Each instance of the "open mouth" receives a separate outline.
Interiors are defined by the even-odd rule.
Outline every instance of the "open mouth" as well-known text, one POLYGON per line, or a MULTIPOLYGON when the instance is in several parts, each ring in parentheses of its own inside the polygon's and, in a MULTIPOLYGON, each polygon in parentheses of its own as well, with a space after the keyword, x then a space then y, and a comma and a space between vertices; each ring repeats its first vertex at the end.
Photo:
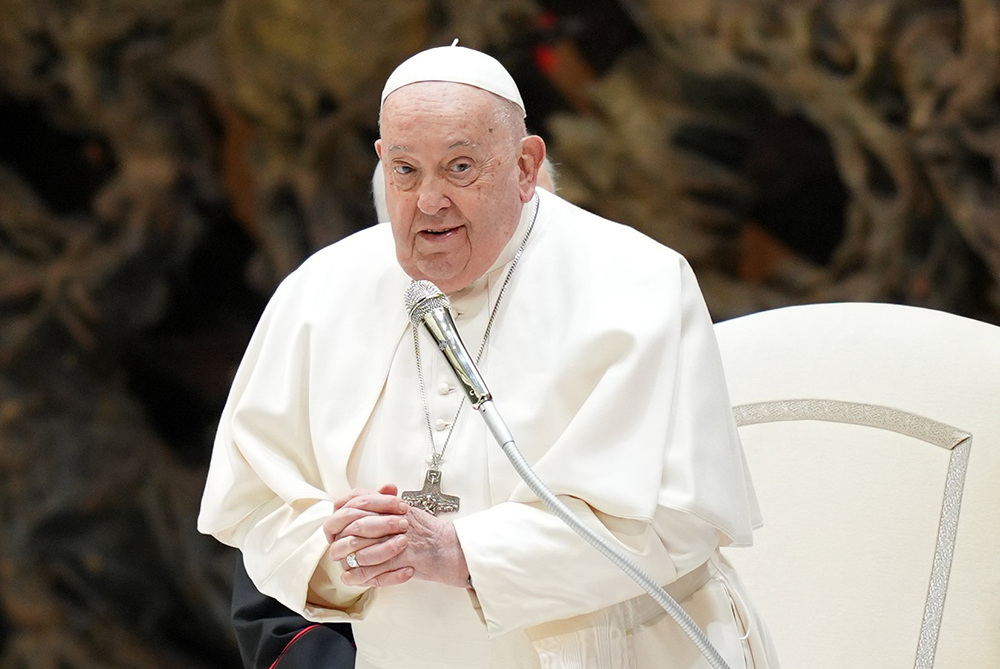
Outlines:
POLYGON ((421 231, 420 235, 434 239, 440 239, 448 236, 457 231, 460 226, 447 228, 437 230, 427 230, 421 231))

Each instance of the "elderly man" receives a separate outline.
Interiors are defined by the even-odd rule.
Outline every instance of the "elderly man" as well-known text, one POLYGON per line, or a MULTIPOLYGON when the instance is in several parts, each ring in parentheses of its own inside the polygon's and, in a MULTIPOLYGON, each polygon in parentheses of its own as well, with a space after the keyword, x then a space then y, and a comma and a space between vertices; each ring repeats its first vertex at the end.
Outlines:
POLYGON ((758 512, 730 410, 710 320, 690 269, 679 255, 629 229, 595 217, 534 186, 546 151, 541 138, 525 135, 523 102, 511 77, 494 59, 456 45, 422 52, 396 69, 384 88, 377 151, 384 167, 390 223, 373 227, 318 252, 283 282, 265 310, 233 385, 219 429, 198 527, 240 550, 256 588, 313 621, 352 621, 360 667, 706 667, 697 649, 631 580, 544 509, 516 475, 469 407, 429 337, 408 323, 401 297, 413 279, 428 279, 449 295, 457 322, 526 457, 543 480, 596 531, 625 550, 674 595, 733 667, 777 666, 768 637, 735 573, 718 552, 719 544, 750 544, 758 512))
MULTIPOLYGON (((273 669, 309 669, 320 666, 330 669, 346 669, 355 665, 355 649, 349 623, 312 624, 275 600, 260 593, 253 584, 240 560, 235 566, 231 614, 239 649, 246 669, 265 667, 273 669)), ((373 204, 379 221, 390 221, 385 198, 385 177, 383 164, 378 160, 372 178, 373 204)), ((555 193, 555 168, 547 155, 538 174, 537 186, 555 193)))

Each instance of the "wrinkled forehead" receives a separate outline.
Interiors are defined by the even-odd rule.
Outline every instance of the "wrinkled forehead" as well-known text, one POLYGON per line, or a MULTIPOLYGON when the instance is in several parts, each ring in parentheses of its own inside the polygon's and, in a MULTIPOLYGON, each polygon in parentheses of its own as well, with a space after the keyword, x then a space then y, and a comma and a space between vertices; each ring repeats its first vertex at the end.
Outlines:
POLYGON ((417 132, 443 136, 453 134, 479 134, 498 135, 497 131, 504 123, 506 117, 517 114, 517 109, 507 101, 487 91, 471 86, 449 82, 418 82, 398 89, 386 97, 380 120, 380 134, 384 140, 388 135, 409 134, 417 132))
POLYGON ((498 96, 473 86, 450 82, 428 81, 414 83, 398 88, 386 97, 382 104, 381 112, 382 118, 405 112, 429 110, 435 113, 459 113, 472 114, 485 110, 489 111, 502 101, 498 96))

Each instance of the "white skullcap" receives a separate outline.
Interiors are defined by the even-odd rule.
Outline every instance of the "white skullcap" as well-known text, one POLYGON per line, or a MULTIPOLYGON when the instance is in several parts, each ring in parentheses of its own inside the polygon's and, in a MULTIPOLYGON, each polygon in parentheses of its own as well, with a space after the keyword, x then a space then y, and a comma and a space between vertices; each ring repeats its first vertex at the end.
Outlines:
POLYGON ((500 62, 488 55, 478 51, 457 45, 456 41, 450 46, 432 48, 416 54, 400 64, 387 80, 381 96, 381 106, 391 93, 402 87, 419 82, 451 82, 469 85, 491 92, 516 104, 526 117, 524 104, 514 80, 500 62))

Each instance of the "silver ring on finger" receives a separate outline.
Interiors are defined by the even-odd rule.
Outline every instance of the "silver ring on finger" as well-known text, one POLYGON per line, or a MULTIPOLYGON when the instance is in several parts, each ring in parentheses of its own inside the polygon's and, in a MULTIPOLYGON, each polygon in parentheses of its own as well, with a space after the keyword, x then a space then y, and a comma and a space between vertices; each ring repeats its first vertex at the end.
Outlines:
POLYGON ((352 552, 345 557, 345 561, 351 569, 355 569, 359 567, 359 562, 358 564, 356 553, 352 552))

